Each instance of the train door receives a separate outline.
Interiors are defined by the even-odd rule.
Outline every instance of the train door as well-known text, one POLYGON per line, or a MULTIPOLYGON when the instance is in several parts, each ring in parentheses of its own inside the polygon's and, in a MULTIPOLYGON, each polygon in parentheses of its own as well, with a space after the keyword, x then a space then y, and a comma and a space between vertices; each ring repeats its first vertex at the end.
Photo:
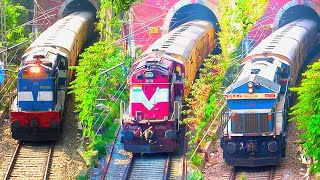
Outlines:
POLYGON ((56 88, 61 89, 66 89, 67 87, 67 83, 68 61, 66 57, 59 54, 58 53, 57 61, 58 65, 57 66, 58 75, 57 76, 58 87, 56 88))
POLYGON ((176 80, 177 76, 176 70, 174 67, 173 73, 171 73, 172 75, 170 79, 170 112, 174 112, 172 111, 173 109, 173 103, 175 100, 175 94, 176 96, 175 89, 176 80))

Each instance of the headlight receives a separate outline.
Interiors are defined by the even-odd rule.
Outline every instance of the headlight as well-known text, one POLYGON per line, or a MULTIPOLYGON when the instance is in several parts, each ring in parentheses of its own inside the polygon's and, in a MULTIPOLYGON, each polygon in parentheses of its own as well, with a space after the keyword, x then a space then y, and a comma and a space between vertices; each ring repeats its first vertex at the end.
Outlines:
POLYGON ((172 130, 167 130, 165 133, 165 137, 168 139, 172 140, 174 138, 174 134, 172 130))
POLYGON ((234 153, 236 149, 236 144, 233 142, 228 142, 226 146, 226 151, 229 153, 234 153))
POLYGON ((268 149, 270 152, 274 152, 278 151, 278 145, 276 141, 272 141, 268 143, 268 149))

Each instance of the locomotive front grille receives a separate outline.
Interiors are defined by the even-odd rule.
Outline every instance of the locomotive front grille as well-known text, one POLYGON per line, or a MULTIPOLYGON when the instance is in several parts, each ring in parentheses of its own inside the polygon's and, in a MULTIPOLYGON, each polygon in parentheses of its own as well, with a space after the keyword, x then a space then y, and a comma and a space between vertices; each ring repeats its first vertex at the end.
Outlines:
POLYGON ((268 132, 268 114, 266 113, 261 113, 259 114, 235 114, 235 132, 233 133, 251 133, 264 132, 268 132), (260 131, 259 128, 259 118, 260 120, 260 131), (259 117, 260 115, 260 119, 259 117))

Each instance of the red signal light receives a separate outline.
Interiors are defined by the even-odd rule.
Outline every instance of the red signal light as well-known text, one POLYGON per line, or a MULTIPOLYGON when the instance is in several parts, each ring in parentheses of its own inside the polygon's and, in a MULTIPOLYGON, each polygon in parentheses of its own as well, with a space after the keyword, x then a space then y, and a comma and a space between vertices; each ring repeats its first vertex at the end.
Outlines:
POLYGON ((38 66, 33 66, 31 67, 30 68, 30 72, 33 73, 40 73, 40 67, 38 66))

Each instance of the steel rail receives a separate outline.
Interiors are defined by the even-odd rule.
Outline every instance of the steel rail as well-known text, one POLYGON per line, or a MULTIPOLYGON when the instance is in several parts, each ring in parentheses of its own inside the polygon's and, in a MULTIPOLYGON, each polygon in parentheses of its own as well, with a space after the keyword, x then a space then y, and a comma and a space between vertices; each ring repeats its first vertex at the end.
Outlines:
POLYGON ((4 179, 4 180, 8 180, 12 171, 14 167, 15 161, 19 151, 20 151, 22 145, 23 144, 19 141, 14 152, 14 153, 11 158, 10 163, 5 176, 4 179))
POLYGON ((51 143, 49 150, 47 159, 46 166, 43 179, 46 180, 48 179, 49 175, 50 164, 52 160, 53 149, 53 145, 51 143))
MULTIPOLYGON (((10 163, 8 167, 4 178, 5 180, 9 180, 12 175, 14 168, 16 168, 16 164, 18 160, 20 152, 22 152, 23 145, 24 144, 19 141, 12 156, 11 157, 10 163)), ((47 180, 49 177, 49 173, 51 161, 52 159, 54 145, 50 144, 48 149, 47 150, 47 156, 46 158, 44 171, 42 177, 45 180, 47 180)), ((22 154, 22 158, 26 158, 23 156, 22 154)), ((41 157, 41 156, 42 155, 38 156, 41 157)), ((26 167, 25 167, 23 168, 28 168, 26 167)), ((40 164, 39 167, 41 166, 40 164)))
POLYGON ((133 154, 132 157, 132 158, 129 164, 126 169, 124 174, 124 178, 122 179, 126 180, 129 179, 130 176, 130 172, 133 166, 133 161, 134 163, 135 157, 137 155, 133 154))
POLYGON ((107 172, 108 172, 108 170, 112 157, 113 153, 116 140, 119 134, 120 129, 121 125, 119 125, 117 130, 115 134, 115 138, 112 142, 111 147, 108 149, 110 150, 109 153, 106 158, 106 163, 102 170, 101 177, 100 175, 100 180, 104 180, 107 172))
POLYGON ((167 157, 165 164, 164 172, 163 176, 163 180, 167 180, 168 176, 168 172, 170 171, 168 171, 170 159, 170 156, 171 158, 170 153, 167 157))

